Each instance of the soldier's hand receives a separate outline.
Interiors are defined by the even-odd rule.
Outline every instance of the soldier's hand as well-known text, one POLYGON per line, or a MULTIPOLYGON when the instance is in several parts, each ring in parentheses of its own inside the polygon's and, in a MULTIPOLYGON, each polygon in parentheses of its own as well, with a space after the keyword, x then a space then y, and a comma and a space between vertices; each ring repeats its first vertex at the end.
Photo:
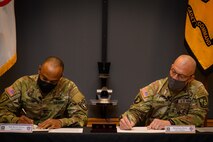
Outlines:
POLYGON ((27 124, 33 124, 35 122, 33 120, 24 115, 20 116, 22 117, 19 117, 18 123, 27 124))
POLYGON ((120 129, 127 130, 133 129, 132 128, 134 125, 135 124, 126 117, 128 116, 124 116, 121 120, 120 118, 119 126, 120 124, 120 129))
POLYGON ((43 129, 48 129, 61 128, 62 126, 61 121, 57 119, 48 119, 43 122, 38 124, 38 128, 43 129))
POLYGON ((167 120, 154 119, 151 123, 147 128, 150 129, 160 130, 165 128, 165 126, 169 126, 172 124, 167 120))

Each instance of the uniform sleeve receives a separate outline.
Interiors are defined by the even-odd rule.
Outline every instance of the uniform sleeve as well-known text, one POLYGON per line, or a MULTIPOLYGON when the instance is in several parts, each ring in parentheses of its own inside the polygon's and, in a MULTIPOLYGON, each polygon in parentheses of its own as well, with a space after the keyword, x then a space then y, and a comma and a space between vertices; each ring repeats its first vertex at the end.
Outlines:
POLYGON ((20 81, 16 81, 13 85, 5 89, 5 91, 0 96, 0 122, 3 123, 17 123, 18 119, 20 118, 16 116, 16 115, 20 107, 20 102, 19 104, 20 96, 20 91, 18 90, 19 82, 20 81))
POLYGON ((128 115, 128 118, 137 125, 145 125, 146 118, 147 118, 152 107, 152 105, 153 95, 156 94, 156 93, 158 89, 158 83, 157 81, 141 89, 140 90, 140 91, 135 98, 134 102, 130 107, 121 117, 128 115))
POLYGON ((204 125, 204 123, 208 110, 208 94, 204 86, 202 85, 199 87, 193 92, 195 94, 192 94, 193 96, 189 111, 187 115, 177 117, 173 118, 170 119, 170 122, 174 125, 195 125, 196 127, 200 127, 204 125))
POLYGON ((67 110, 69 118, 63 118, 59 120, 62 122, 62 127, 70 126, 79 127, 79 126, 82 127, 87 125, 87 121, 88 117, 87 118, 88 110, 86 104, 85 98, 82 93, 78 90, 78 88, 74 85, 75 87, 71 90, 70 94, 71 98, 70 102, 67 107, 67 110))

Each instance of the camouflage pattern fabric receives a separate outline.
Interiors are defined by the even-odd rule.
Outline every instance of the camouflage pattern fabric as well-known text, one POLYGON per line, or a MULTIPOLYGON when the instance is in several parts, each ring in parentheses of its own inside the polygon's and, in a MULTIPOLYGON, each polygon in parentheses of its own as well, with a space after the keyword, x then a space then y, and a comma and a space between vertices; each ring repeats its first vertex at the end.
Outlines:
POLYGON ((55 88, 50 92, 47 95, 43 96, 42 95, 39 88, 37 84, 38 75, 33 75, 29 76, 25 76, 19 79, 13 83, 10 87, 6 88, 4 92, 0 97, 0 123, 17 123, 19 117, 22 113, 22 107, 26 112, 27 117, 33 119, 35 124, 42 122, 50 118, 59 119, 62 123, 62 127, 69 126, 85 126, 87 123, 87 114, 88 112, 85 100, 85 98, 82 93, 78 90, 77 86, 71 81, 63 77, 60 80, 55 88))
POLYGON ((204 125, 205 118, 207 114, 208 110, 208 94, 205 88, 201 82, 194 80, 190 83, 180 92, 178 94, 170 91, 168 87, 168 78, 163 78, 165 79, 158 80, 141 89, 136 97, 134 102, 126 112, 122 116, 128 115, 129 119, 135 123, 136 125, 140 125, 147 126, 156 118, 164 120, 168 120, 174 125, 194 125, 200 127, 204 125))

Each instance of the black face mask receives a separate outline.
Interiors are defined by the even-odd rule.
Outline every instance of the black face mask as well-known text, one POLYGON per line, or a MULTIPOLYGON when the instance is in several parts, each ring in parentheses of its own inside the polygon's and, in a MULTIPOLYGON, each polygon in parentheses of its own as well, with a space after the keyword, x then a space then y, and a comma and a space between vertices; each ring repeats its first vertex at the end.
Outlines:
POLYGON ((55 88, 57 84, 54 84, 48 83, 40 79, 40 77, 38 77, 37 83, 39 87, 43 93, 48 93, 55 88))
POLYGON ((174 79, 170 76, 168 78, 168 83, 169 89, 175 92, 181 91, 186 85, 186 81, 181 81, 174 79))

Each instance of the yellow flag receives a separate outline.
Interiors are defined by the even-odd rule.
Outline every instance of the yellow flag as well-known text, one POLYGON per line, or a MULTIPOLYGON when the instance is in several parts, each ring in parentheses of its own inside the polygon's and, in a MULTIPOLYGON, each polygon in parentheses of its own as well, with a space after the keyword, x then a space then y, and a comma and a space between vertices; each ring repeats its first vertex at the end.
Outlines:
POLYGON ((15 21, 14 4, 14 0, 0 0, 0 76, 3 74, 11 67, 15 64, 17 58, 16 51, 16 32, 15 21))
POLYGON ((185 38, 188 45, 191 51, 197 59, 197 60, 204 70, 208 69, 208 68, 212 67, 213 63, 213 12, 213 0, 190 0, 188 1, 187 12, 185 30, 185 38))

